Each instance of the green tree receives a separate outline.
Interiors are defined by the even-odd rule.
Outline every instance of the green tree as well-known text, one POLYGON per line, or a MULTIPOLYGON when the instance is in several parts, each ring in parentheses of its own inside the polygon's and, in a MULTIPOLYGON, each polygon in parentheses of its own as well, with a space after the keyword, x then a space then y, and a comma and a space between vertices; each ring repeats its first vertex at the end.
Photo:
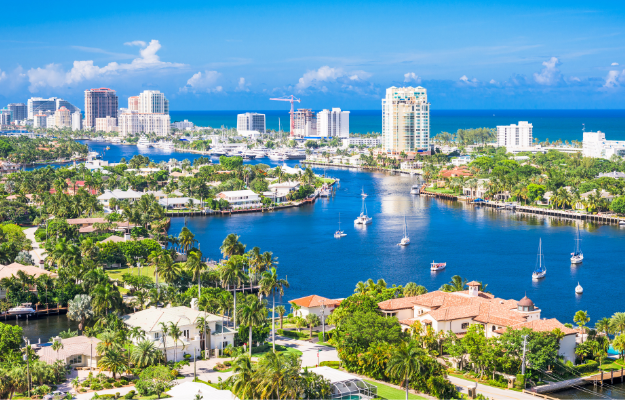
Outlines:
POLYGON ((453 292, 464 291, 467 283, 468 281, 464 279, 458 275, 453 275, 450 283, 442 285, 440 289, 441 291, 448 292, 453 292))
POLYGON ((111 372, 113 376, 113 379, 115 379, 116 375, 122 373, 128 369, 127 360, 122 353, 119 348, 108 348, 104 353, 98 361, 98 367, 102 370, 106 370, 111 372))
POLYGON ((574 321, 579 327, 581 331, 582 335, 582 344, 583 342, 583 335, 585 332, 585 326, 590 320, 590 319, 587 312, 585 311, 581 311, 581 310, 576 312, 574 316, 574 321))
POLYGON ((617 196, 610 204, 610 210, 611 210, 619 214, 625 214, 625 196, 617 196))
POLYGON ((284 279, 279 279, 275 267, 270 267, 272 268, 268 271, 263 272, 262 277, 259 283, 261 292, 267 295, 272 295, 272 339, 273 351, 275 351, 275 298, 277 293, 281 299, 284 294, 284 289, 289 287, 288 281, 284 279))
POLYGON ((132 362, 139 368, 145 368, 156 364, 160 361, 161 357, 161 353, 155 346, 153 341, 149 340, 142 340, 133 348, 131 358, 132 362))
POLYGON ((92 300, 90 296, 83 294, 79 294, 74 297, 74 299, 68 302, 68 310, 67 315, 69 319, 75 321, 79 322, 78 329, 83 330, 85 326, 87 320, 93 316, 93 311, 91 305, 92 300))
POLYGON ((15 359, 16 355, 19 359, 19 351, 21 347, 23 331, 21 327, 2 323, 0 323, 0 362, 8 362, 15 359))
POLYGON ((239 318, 240 324, 249 328, 249 338, 248 345, 250 358, 252 353, 252 331, 254 327, 262 325, 266 320, 267 315, 266 302, 258 299, 258 297, 251 295, 250 300, 241 305, 239 318))
POLYGON ((305 319, 307 324, 308 325, 310 330, 309 333, 311 340, 312 338, 312 328, 317 326, 321 323, 319 318, 316 314, 312 313, 308 313, 310 314, 307 314, 305 319))
POLYGON ((173 387, 174 381, 173 383, 174 378, 169 368, 162 366, 151 366, 142 371, 137 381, 135 386, 137 390, 142 396, 146 396, 155 394, 159 400, 160 398, 161 394, 173 387))
POLYGON ((425 357, 425 353, 422 347, 414 340, 400 342, 399 345, 394 347, 387 365, 386 371, 388 375, 402 382, 402 384, 405 388, 405 399, 408 400, 409 396, 409 383, 412 376, 421 373, 423 368, 423 358, 425 357))

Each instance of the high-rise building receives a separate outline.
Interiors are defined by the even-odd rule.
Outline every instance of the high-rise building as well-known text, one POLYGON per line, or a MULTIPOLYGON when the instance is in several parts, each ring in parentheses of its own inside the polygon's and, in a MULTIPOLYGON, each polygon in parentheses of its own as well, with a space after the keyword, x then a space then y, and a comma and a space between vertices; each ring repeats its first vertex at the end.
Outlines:
POLYGON ((325 109, 317 113, 317 136, 329 138, 337 137, 342 138, 349 138, 349 111, 343 111, 339 108, 332 108, 332 110, 325 109))
POLYGON ((172 122, 172 127, 179 130, 186 130, 187 128, 191 129, 194 127, 194 123, 189 121, 185 119, 184 121, 177 121, 173 123, 172 122))
POLYGON ((33 127, 36 128, 46 128, 47 126, 47 120, 48 116, 44 114, 37 114, 33 116, 34 122, 33 127))
POLYGON ((146 90, 139 95, 138 105, 138 109, 139 113, 150 113, 169 114, 169 101, 166 99, 164 94, 157 90, 146 90))
POLYGON ((82 114, 79 112, 73 112, 71 116, 71 125, 72 131, 77 131, 82 130, 83 126, 82 125, 82 114))
POLYGON ((48 115, 46 118, 46 128, 50 129, 55 128, 56 128, 56 119, 54 115, 48 115))
POLYGON ((95 131, 98 132, 104 132, 108 133, 110 132, 117 131, 117 118, 111 117, 103 117, 101 118, 96 118, 95 123, 95 131))
POLYGON ((430 105, 427 99, 427 90, 422 87, 392 87, 386 89, 386 96, 382 101, 382 147, 388 152, 392 153, 411 152, 429 149, 429 143, 430 123, 429 119, 430 105))
POLYGON ((70 111, 66 108, 62 107, 56 111, 54 117, 55 115, 55 125, 58 129, 67 128, 71 127, 71 115, 70 111))
POLYGON ((128 100, 128 110, 132 111, 136 111, 139 112, 139 96, 130 96, 128 100))
POLYGON ((166 136, 170 134, 171 120, 169 114, 149 113, 141 113, 131 110, 125 110, 118 116, 118 131, 121 136, 135 135, 141 133, 153 133, 159 136, 166 136))
POLYGON ((518 125, 514 124, 503 126, 497 126, 497 142, 498 146, 510 149, 522 147, 532 147, 533 139, 532 133, 533 125, 525 121, 520 121, 518 125))
POLYGON ((253 113, 246 113, 237 115, 237 131, 257 131, 262 134, 266 134, 266 125, 265 114, 253 113))
POLYGON ((12 123, 13 119, 12 115, 13 115, 12 111, 10 109, 4 108, 6 109, 0 109, 0 126, 3 125, 9 125, 12 123))
POLYGON ((317 120, 312 110, 308 109, 299 109, 293 113, 294 125, 294 131, 290 134, 293 136, 304 137, 313 136, 317 136, 317 120))
POLYGON ((71 112, 81 111, 80 109, 67 101, 59 98, 53 97, 46 99, 39 97, 33 97, 28 100, 27 105, 28 119, 33 119, 35 115, 47 111, 54 112, 62 107, 67 108, 71 112))
POLYGON ((28 110, 27 106, 23 103, 10 103, 12 104, 8 104, 7 108, 12 111, 13 115, 13 120, 19 120, 19 121, 27 119, 28 115, 28 110))
POLYGON ((118 98, 116 94, 116 91, 108 88, 97 88, 93 89, 85 90, 85 116, 84 127, 90 129, 96 127, 96 118, 105 118, 109 117, 117 119, 118 103, 118 98))

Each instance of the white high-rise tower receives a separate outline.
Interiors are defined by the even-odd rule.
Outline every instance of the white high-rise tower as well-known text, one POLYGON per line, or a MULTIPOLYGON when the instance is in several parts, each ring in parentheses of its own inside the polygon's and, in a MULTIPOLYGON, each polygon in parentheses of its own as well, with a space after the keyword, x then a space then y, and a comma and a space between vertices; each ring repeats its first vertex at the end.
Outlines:
POLYGON ((382 146, 386 151, 394 154, 402 152, 412 152, 429 149, 430 123, 429 119, 430 105, 427 100, 427 90, 422 87, 391 87, 386 90, 386 96, 382 101, 382 146))

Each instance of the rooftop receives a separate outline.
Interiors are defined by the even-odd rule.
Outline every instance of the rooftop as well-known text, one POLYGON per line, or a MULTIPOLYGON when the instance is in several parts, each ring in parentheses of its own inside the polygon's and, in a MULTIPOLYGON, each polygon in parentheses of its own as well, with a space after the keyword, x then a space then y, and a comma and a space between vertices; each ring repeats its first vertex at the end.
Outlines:
POLYGON ((101 341, 95 337, 91 338, 84 336, 78 336, 61 340, 63 347, 58 352, 53 350, 51 346, 41 347, 37 352, 41 360, 45 361, 49 364, 53 364, 57 360, 63 360, 70 356, 79 355, 87 355, 92 354, 96 355, 96 345, 101 341))
POLYGON ((290 299, 289 303, 293 303, 299 306, 308 308, 321 306, 325 304, 325 306, 336 305, 340 304, 341 300, 335 299, 329 299, 321 296, 315 295, 312 295, 297 299, 291 300, 290 299))
MULTIPOLYGON (((198 317, 203 316, 205 312, 197 310, 184 306, 167 308, 152 308, 125 315, 121 317, 128 326, 137 326, 141 328, 147 333, 160 330, 159 326, 162 321, 167 324, 171 322, 177 323, 182 326, 194 324, 198 317)), ((207 314, 207 321, 222 322, 221 318, 212 314, 207 314)))
POLYGON ((57 274, 35 266, 27 266, 17 263, 13 263, 5 266, 0 264, 0 279, 4 278, 8 278, 12 276, 16 276, 18 271, 21 270, 27 274, 36 278, 42 275, 48 275, 56 278, 57 274))

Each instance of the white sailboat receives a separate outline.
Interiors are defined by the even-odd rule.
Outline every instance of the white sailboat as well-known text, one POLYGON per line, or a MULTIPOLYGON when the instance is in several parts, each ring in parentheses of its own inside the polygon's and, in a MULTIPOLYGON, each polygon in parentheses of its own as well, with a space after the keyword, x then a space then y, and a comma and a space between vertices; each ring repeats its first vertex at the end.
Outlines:
POLYGON ((583 289, 579 283, 578 281, 578 284, 575 289, 575 293, 578 294, 583 294, 583 289))
POLYGON ((355 219, 354 223, 360 225, 367 225, 372 223, 372 218, 368 217, 365 202, 365 198, 363 197, 362 203, 362 207, 360 215, 355 219))
POLYGON ((583 259, 583 254, 581 250, 580 243, 581 241, 579 229, 579 225, 577 231, 577 236, 575 240, 576 243, 574 252, 572 253, 571 254, 571 263, 574 264, 578 264, 582 263, 583 259))
POLYGON ((543 240, 539 239, 539 244, 538 257, 537 264, 538 264, 535 270, 532 274, 532 279, 535 280, 541 279, 545 277, 547 271, 546 267, 544 263, 544 256, 542 253, 542 241, 543 240))
POLYGON ((364 187, 362 188, 361 197, 362 197, 364 198, 368 196, 369 195, 364 192, 364 187))
POLYGON ((335 232, 334 237, 336 238, 340 238, 346 236, 346 234, 340 228, 340 212, 339 214, 339 229, 335 232))
POLYGON ((410 240, 407 234, 407 226, 406 217, 405 215, 404 222, 404 228, 403 237, 400 242, 399 245, 402 246, 406 246, 410 244, 410 240))

